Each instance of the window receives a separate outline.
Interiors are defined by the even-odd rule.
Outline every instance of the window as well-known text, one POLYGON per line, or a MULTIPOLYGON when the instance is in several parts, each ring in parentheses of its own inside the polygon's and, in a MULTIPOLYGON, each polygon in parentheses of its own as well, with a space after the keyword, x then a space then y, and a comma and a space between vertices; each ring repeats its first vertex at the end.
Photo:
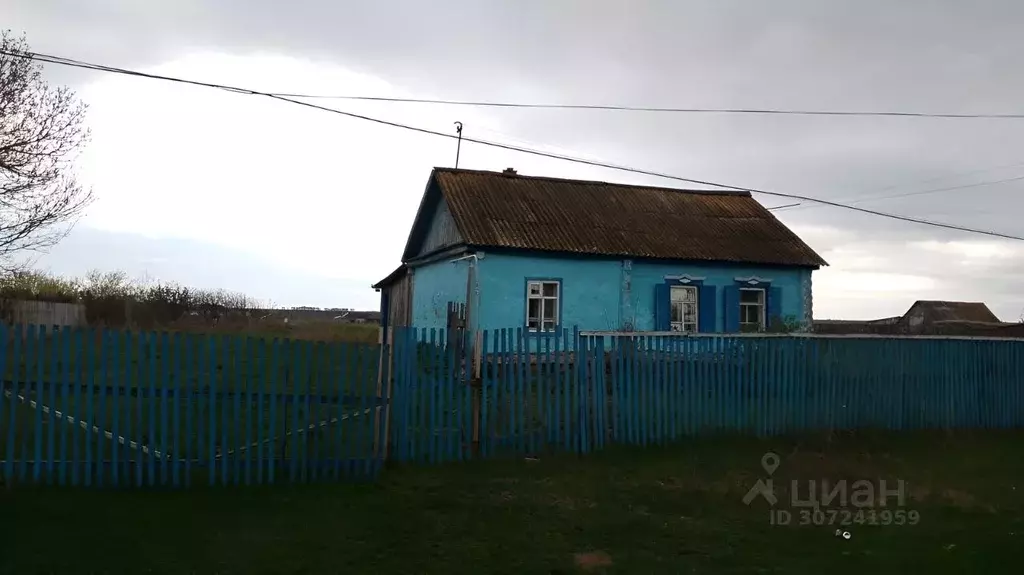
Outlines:
POLYGON ((674 332, 681 332, 694 333, 698 331, 698 290, 696 286, 671 286, 670 293, 670 329, 674 332))
POLYGON ((741 332, 756 332, 763 331, 765 327, 765 290, 761 288, 742 288, 739 290, 740 308, 740 314, 739 319, 741 332))
POLYGON ((558 322, 559 312, 560 282, 556 281, 529 281, 527 288, 527 328, 532 331, 553 331, 558 322))

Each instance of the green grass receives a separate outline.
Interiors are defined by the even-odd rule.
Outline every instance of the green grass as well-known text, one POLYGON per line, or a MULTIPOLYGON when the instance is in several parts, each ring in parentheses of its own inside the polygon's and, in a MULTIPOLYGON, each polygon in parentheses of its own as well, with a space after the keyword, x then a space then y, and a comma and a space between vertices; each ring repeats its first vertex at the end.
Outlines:
POLYGON ((138 492, 31 489, 0 491, 3 526, 0 538, 0 573, 153 573, 574 573, 574 553, 603 552, 612 560, 607 573, 1016 573, 1024 532, 1024 432, 1005 433, 874 435, 803 439, 706 439, 672 447, 610 451, 585 458, 563 457, 386 470, 378 483, 138 492), (845 526, 853 535, 849 541, 834 537, 835 526, 769 526, 767 503, 742 504, 742 496, 763 474, 759 459, 770 448, 783 458, 774 478, 778 486, 792 479, 907 480, 906 510, 921 514, 915 526, 845 526))

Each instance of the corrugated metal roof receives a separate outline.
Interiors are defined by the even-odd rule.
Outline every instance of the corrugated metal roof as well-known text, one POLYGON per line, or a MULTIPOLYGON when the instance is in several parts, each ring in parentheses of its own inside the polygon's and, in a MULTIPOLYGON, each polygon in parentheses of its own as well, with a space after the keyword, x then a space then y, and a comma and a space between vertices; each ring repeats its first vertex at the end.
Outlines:
POLYGON ((495 172, 435 168, 433 174, 467 245, 644 258, 721 261, 806 266, 828 265, 822 258, 746 192, 687 190, 526 176, 495 172))

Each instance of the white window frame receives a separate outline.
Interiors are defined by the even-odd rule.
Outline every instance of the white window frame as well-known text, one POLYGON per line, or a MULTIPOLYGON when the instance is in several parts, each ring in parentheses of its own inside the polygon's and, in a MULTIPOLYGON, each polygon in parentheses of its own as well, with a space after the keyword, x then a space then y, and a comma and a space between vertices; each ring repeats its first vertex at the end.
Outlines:
POLYGON ((752 331, 761 332, 766 329, 766 317, 767 289, 759 287, 741 287, 739 301, 739 324, 740 332, 750 331, 744 330, 744 326, 756 325, 745 321, 745 317, 744 308, 751 307, 756 307, 759 309, 757 329, 752 331), (747 303, 743 302, 743 292, 760 292, 759 303, 747 303))
POLYGON ((670 307, 669 311, 670 323, 670 330, 674 332, 689 333, 697 333, 699 330, 699 313, 700 309, 699 302, 699 287, 695 285, 670 285, 670 307), (675 293, 683 293, 688 291, 693 294, 692 306, 693 304, 693 322, 686 322, 685 306, 688 302, 682 299, 676 300, 675 293), (680 315, 681 321, 671 321, 677 303, 680 307, 680 315))
POLYGON ((525 319, 528 330, 532 332, 552 332, 558 326, 560 310, 561 282, 557 280, 529 280, 527 284, 525 314, 525 319), (538 308, 537 327, 530 327, 530 303, 533 299, 539 301, 538 308), (545 317, 545 301, 554 301, 554 313, 552 318, 545 317), (545 286, 555 285, 555 296, 545 295, 545 286), (550 324, 550 328, 545 328, 545 324, 550 324))

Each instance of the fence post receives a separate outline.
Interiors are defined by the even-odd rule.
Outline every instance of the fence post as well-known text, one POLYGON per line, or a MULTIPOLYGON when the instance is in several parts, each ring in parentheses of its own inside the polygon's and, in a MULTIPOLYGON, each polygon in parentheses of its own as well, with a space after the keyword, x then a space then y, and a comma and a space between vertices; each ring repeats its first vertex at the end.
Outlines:
MULTIPOLYGON (((278 393, 283 401, 283 431, 281 435, 280 458, 281 465, 288 469, 289 441, 290 436, 289 417, 290 407, 287 401, 287 394, 290 388, 291 368, 294 362, 294 351, 291 340, 285 339, 282 343, 285 355, 284 362, 284 377, 278 393)), ((294 393, 292 393, 292 398, 294 401, 294 393)))
POLYGON ((390 441, 390 428, 391 400, 393 385, 393 329, 389 327, 386 332, 382 327, 379 331, 378 342, 381 346, 378 371, 377 394, 378 404, 375 410, 375 431, 374 450, 375 456, 382 462, 387 460, 390 441), (383 428, 381 425, 382 409, 383 407, 383 428))
POLYGON ((474 456, 479 456, 480 448, 481 404, 482 383, 481 374, 481 363, 482 331, 478 330, 474 334, 473 342, 471 392, 472 394, 472 452, 474 456))
POLYGON ((373 452, 375 457, 379 457, 381 453, 380 437, 381 435, 381 403, 383 387, 384 353, 385 353, 384 340, 384 327, 379 327, 378 333, 377 343, 379 347, 379 351, 376 388, 376 403, 374 409, 374 427, 373 452))

